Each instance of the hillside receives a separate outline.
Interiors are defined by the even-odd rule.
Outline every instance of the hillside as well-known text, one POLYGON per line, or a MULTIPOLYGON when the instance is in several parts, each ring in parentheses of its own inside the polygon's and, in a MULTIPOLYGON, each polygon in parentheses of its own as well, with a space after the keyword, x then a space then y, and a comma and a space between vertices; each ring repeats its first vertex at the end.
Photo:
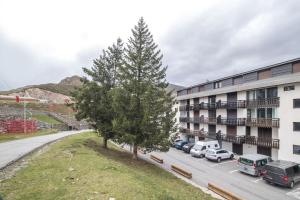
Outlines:
POLYGON ((58 83, 52 83, 36 85, 31 85, 15 89, 7 91, 0 91, 0 94, 5 95, 20 93, 26 93, 27 90, 30 89, 36 88, 54 93, 58 93, 63 95, 70 96, 71 92, 77 87, 80 87, 82 83, 81 84, 80 77, 76 75, 74 76, 65 78, 58 83))
MULTIPOLYGON (((68 77, 62 80, 58 83, 52 83, 36 85, 32 85, 19 88, 7 91, 0 92, 0 95, 5 95, 26 97, 30 97, 47 101, 51 103, 64 104, 66 100, 71 101, 71 92, 75 90, 76 87, 80 87, 82 84, 80 80, 80 77, 75 75, 75 76, 68 77)), ((174 95, 176 94, 176 91, 183 88, 184 87, 172 84, 169 84, 167 91, 173 91, 174 95)))

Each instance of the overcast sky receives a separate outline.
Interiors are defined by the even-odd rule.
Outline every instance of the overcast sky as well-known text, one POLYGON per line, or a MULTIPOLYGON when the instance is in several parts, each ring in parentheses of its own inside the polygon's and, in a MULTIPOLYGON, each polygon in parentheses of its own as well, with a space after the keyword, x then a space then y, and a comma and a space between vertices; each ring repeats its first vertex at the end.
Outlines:
POLYGON ((0 90, 6 90, 30 84, 57 82, 67 76, 76 75, 82 75, 81 67, 91 67, 93 59, 98 56, 102 49, 113 43, 120 36, 125 42, 131 34, 131 30, 141 16, 143 16, 164 55, 164 64, 169 66, 167 73, 167 78, 169 82, 186 86, 214 79, 270 64, 294 58, 300 57, 300 1, 296 0, 261 1, 251 0, 228 1, 198 0, 193 1, 157 0, 146 1, 112 0, 85 0, 79 1, 69 0, 0 0, 0 90))

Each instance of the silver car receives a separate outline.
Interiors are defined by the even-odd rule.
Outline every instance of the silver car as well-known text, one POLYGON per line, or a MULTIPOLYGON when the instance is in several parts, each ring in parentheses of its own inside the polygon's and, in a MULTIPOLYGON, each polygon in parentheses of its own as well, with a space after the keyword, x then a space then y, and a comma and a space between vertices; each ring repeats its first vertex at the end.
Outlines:
POLYGON ((232 159, 234 158, 234 154, 231 152, 227 150, 223 149, 210 149, 206 151, 205 157, 209 160, 213 160, 219 162, 221 162, 221 160, 228 159, 232 159))

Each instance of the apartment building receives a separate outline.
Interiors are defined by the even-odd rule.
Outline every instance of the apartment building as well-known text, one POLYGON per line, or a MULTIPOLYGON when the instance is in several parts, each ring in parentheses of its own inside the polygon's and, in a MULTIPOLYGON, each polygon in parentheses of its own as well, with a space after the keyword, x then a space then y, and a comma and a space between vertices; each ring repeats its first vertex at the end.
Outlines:
POLYGON ((279 159, 288 160, 296 162, 300 162, 300 58, 264 67, 243 73, 196 85, 182 89, 177 92, 177 99, 179 103, 179 116, 180 126, 179 130, 180 136, 189 140, 197 140, 217 139, 222 147, 238 154, 257 153, 272 156, 273 159, 279 159))

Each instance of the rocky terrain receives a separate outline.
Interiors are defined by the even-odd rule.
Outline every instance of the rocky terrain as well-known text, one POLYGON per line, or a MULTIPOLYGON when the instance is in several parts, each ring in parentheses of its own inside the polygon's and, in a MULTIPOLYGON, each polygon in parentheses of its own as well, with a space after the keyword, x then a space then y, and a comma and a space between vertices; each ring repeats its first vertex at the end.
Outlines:
MULTIPOLYGON (((0 95, 20 96, 23 97, 30 97, 38 99, 43 100, 48 103, 63 104, 67 101, 70 102, 71 100, 70 96, 72 91, 74 91, 76 87, 80 87, 82 84, 79 76, 75 75, 75 76, 68 77, 62 80, 58 83, 52 83, 36 85, 25 86, 25 87, 14 89, 13 90, 0 92, 0 95)), ((167 91, 173 91, 175 96, 176 95, 176 91, 183 88, 184 87, 172 84, 169 84, 167 91)))

